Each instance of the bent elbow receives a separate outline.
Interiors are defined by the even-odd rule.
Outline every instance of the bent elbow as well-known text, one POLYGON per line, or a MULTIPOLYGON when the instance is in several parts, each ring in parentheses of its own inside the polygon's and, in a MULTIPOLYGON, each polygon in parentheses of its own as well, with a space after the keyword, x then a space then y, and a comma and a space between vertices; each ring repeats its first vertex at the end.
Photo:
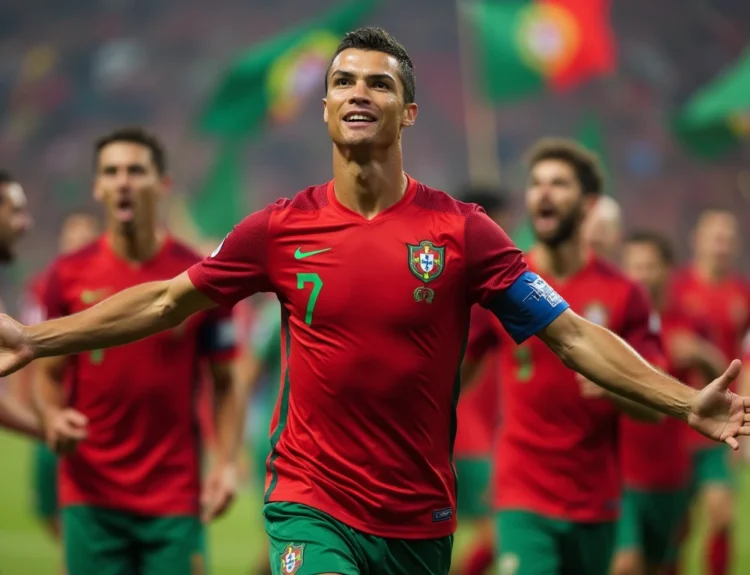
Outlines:
POLYGON ((182 316, 178 305, 169 290, 169 282, 162 282, 159 287, 160 291, 159 295, 157 299, 156 311, 159 322, 165 329, 177 327, 187 318, 182 316))

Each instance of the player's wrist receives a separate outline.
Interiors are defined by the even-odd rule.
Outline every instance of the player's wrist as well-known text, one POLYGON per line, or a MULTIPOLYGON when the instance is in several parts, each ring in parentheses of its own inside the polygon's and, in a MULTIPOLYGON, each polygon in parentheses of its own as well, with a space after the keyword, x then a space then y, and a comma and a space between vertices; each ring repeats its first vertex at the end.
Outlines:
POLYGON ((683 384, 683 388, 682 393, 687 397, 680 401, 680 408, 678 417, 689 424, 690 424, 690 416, 696 413, 696 404, 698 396, 700 392, 692 387, 683 384), (685 403, 686 407, 681 404, 685 403))

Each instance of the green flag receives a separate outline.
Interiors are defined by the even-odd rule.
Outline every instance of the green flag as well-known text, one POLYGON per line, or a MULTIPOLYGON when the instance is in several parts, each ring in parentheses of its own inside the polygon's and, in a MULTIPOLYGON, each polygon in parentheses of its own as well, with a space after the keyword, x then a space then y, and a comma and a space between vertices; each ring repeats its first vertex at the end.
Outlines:
POLYGON ((738 145, 742 140, 750 137, 750 48, 748 48, 736 63, 722 71, 716 79, 699 90, 680 111, 673 123, 674 134, 692 154, 709 159, 719 157, 738 145))
POLYGON ((293 120, 310 95, 315 91, 322 92, 325 72, 332 56, 345 33, 357 27, 377 0, 352 0, 313 20, 272 38, 239 54, 229 65, 197 121, 197 129, 200 134, 214 136, 220 145, 214 163, 188 208, 196 224, 204 235, 223 236, 247 212, 243 196, 241 153, 245 144, 262 131, 268 121, 284 122, 293 120))
POLYGON ((246 207, 242 199, 242 174, 240 157, 243 147, 237 139, 229 138, 220 142, 218 151, 213 165, 209 170, 201 187, 201 191, 188 206, 189 213, 193 221, 204 237, 219 238, 224 237, 246 212, 246 207))
POLYGON ((312 21, 281 34, 238 55, 226 70, 199 121, 199 131, 212 135, 249 137, 258 132, 267 119, 282 121, 291 119, 312 92, 322 91, 325 72, 332 56, 345 33, 356 27, 373 7, 375 0, 353 0, 312 21))

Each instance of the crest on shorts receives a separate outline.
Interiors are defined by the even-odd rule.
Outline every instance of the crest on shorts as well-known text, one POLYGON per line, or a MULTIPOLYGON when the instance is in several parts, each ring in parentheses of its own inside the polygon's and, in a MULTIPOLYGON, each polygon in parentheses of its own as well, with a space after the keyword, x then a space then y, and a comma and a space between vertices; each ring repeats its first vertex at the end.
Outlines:
POLYGON ((303 564, 304 544, 298 545, 288 545, 280 555, 281 567, 281 573, 288 575, 294 575, 303 564))
POLYGON ((444 257, 445 255, 445 246, 435 246, 430 240, 423 240, 417 245, 407 244, 410 270, 414 275, 424 283, 428 283, 438 278, 443 272, 445 265, 444 257))

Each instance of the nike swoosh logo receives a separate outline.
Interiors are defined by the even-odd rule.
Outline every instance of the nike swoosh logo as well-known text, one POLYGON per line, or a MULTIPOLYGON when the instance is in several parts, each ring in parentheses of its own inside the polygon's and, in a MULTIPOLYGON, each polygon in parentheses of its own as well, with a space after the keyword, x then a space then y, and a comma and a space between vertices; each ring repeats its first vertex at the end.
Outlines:
POLYGON ((301 248, 297 248, 294 254, 295 259, 303 259, 323 253, 331 250, 332 248, 328 248, 307 252, 301 252, 301 248))

